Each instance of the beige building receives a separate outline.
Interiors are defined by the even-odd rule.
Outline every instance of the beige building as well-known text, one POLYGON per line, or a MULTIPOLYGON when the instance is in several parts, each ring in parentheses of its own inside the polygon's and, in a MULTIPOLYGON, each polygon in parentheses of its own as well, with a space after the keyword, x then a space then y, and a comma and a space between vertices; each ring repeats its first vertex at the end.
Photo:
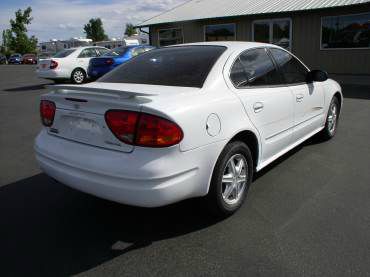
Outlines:
POLYGON ((370 0, 243 0, 191 0, 171 10, 139 24, 138 27, 149 27, 151 45, 164 46, 174 44, 204 41, 227 40, 267 42, 277 44, 290 50, 313 69, 318 68, 326 70, 330 73, 343 74, 359 74, 365 77, 370 74, 370 0))

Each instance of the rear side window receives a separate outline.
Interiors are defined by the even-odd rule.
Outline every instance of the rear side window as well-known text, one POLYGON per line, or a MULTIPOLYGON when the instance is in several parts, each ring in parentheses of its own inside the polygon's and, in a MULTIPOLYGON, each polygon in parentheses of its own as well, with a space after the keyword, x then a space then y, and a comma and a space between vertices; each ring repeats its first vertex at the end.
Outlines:
POLYGON ((270 57, 264 48, 257 49, 249 50, 240 55, 235 62, 231 70, 230 77, 234 85, 238 88, 256 86, 268 86, 281 84, 281 77, 270 57))
POLYGON ((273 47, 270 51, 273 57, 280 68, 280 70, 282 73, 286 84, 294 84, 305 83, 307 80, 307 75, 308 71, 306 67, 299 61, 294 57, 287 52, 273 47))
POLYGON ((211 69, 217 60, 227 48, 220 46, 179 46, 152 50, 138 56, 123 64, 98 80, 99 82, 122 83, 130 83, 156 85, 171 86, 194 87, 202 87, 211 69))
POLYGON ((95 48, 95 49, 99 54, 101 56, 106 54, 111 51, 109 49, 101 48, 95 48))
POLYGON ((63 58, 68 56, 74 52, 76 50, 74 49, 66 49, 68 50, 63 50, 57 53, 52 57, 56 58, 63 58))
POLYGON ((79 54, 78 58, 88 58, 97 57, 98 55, 94 48, 89 48, 82 50, 83 51, 79 54))

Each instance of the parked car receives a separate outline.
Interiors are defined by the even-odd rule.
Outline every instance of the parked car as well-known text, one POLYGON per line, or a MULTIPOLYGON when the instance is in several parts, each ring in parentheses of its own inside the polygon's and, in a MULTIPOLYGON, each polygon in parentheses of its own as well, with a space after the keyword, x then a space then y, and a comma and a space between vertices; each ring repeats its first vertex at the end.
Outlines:
POLYGON ((132 46, 120 47, 116 48, 100 57, 91 59, 89 64, 88 71, 88 76, 92 79, 96 79, 102 76, 113 69, 125 62, 129 60, 133 57, 148 51, 155 49, 155 47, 146 45, 138 45, 132 46))
POLYGON ((40 106, 41 119, 44 127, 35 141, 36 157, 41 168, 45 173, 64 184, 99 197, 126 204, 145 207, 157 207, 194 197, 204 197, 210 208, 219 215, 230 215, 242 205, 254 175, 282 155, 316 134, 327 140, 335 136, 343 99, 340 84, 328 78, 326 71, 310 70, 295 56, 283 48, 269 44, 242 42, 215 42, 181 45, 156 49, 132 59, 93 83, 80 86, 66 85, 52 87, 52 92, 42 96, 40 106))
POLYGON ((83 47, 67 49, 60 51, 52 57, 53 58, 40 60, 37 69, 37 75, 41 78, 50 79, 56 81, 56 82, 65 80, 69 80, 73 83, 78 84, 82 84, 87 78, 87 69, 91 58, 98 57, 110 51, 109 49, 102 47, 97 47, 89 46, 87 47, 83 47))
POLYGON ((1 54, 0 55, 0 64, 7 64, 7 59, 5 55, 1 54))
POLYGON ((18 53, 14 54, 13 54, 9 57, 8 62, 8 64, 21 64, 22 62, 22 55, 18 53))
POLYGON ((37 56, 34 54, 27 54, 23 55, 22 59, 22 63, 25 64, 37 64, 37 56))

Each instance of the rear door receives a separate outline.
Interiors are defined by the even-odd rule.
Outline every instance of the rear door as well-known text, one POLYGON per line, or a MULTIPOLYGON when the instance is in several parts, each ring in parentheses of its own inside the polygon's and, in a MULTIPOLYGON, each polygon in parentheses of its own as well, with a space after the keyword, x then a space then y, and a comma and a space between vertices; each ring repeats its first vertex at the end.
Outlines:
POLYGON ((98 53, 96 52, 95 48, 87 48, 83 50, 82 50, 80 54, 78 55, 77 60, 78 66, 82 68, 87 72, 87 67, 88 69, 89 63, 91 58, 98 57, 98 53))
POLYGON ((258 48, 256 49, 248 50, 240 55, 235 61, 230 72, 230 78, 234 85, 233 90, 241 100, 243 104, 248 116, 258 131, 262 140, 262 146, 261 161, 264 162, 272 158, 291 144, 292 128, 294 124, 293 97, 291 90, 287 87, 281 86, 282 78, 265 48, 258 48))
POLYGON ((296 141, 318 129, 322 125, 324 114, 324 95, 322 85, 316 82, 307 82, 307 75, 309 71, 299 60, 285 50, 274 48, 269 48, 272 56, 278 65, 283 76, 284 81, 291 90, 294 96, 294 120, 293 141, 296 141))

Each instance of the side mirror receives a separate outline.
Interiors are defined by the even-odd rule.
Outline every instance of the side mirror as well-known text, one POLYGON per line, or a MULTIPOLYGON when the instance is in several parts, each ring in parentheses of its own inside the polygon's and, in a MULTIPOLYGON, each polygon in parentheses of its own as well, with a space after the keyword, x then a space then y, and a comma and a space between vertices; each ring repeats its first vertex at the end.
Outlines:
POLYGON ((328 80, 328 73, 326 71, 318 70, 313 70, 308 73, 307 80, 310 82, 323 82, 327 80, 328 80))

